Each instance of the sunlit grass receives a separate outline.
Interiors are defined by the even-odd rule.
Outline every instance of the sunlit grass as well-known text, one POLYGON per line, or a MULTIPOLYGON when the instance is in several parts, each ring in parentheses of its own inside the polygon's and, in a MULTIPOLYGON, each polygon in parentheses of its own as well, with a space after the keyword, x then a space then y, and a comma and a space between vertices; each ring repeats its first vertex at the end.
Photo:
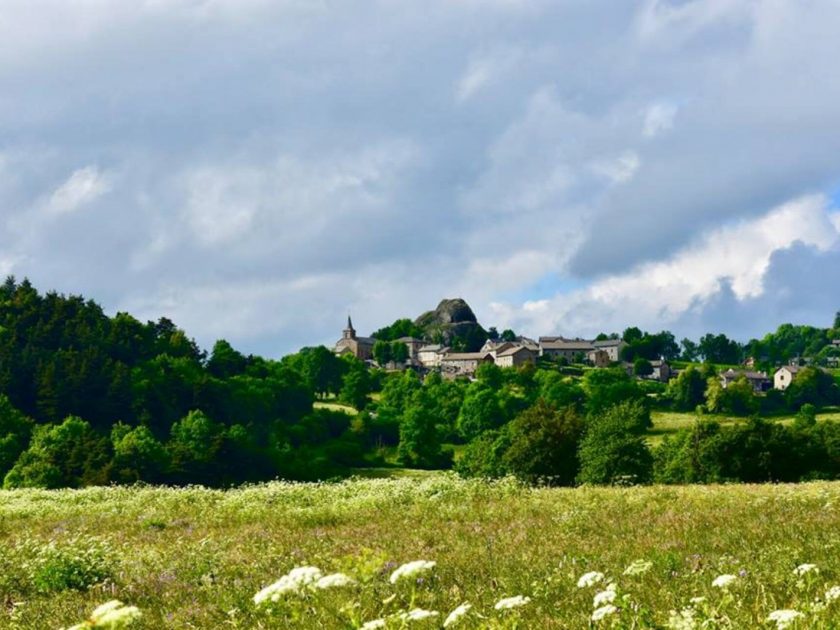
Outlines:
POLYGON ((351 481, 337 484, 268 484, 233 490, 142 488, 96 488, 77 491, 17 491, 0 493, 0 590, 6 605, 0 608, 0 627, 57 628, 80 622, 102 603, 116 599, 143 612, 135 628, 353 628, 383 618, 388 627, 440 628, 447 615, 463 604, 471 606, 458 620, 457 628, 587 628, 596 612, 602 618, 597 627, 665 628, 675 615, 716 622, 706 627, 754 628, 776 626, 766 620, 773 611, 792 609, 804 615, 797 628, 837 628, 839 603, 825 596, 840 580, 840 483, 753 486, 529 489, 512 482, 464 481, 442 473, 404 479, 351 481), (316 567, 337 588, 306 588, 284 595, 270 605, 255 605, 254 595, 300 566, 316 567), (428 573, 392 583, 389 578, 399 565, 417 560, 437 563, 428 573), (81 584, 61 581, 75 567, 90 578, 81 584), (590 571, 605 576, 581 588, 577 583, 590 571), (439 613, 417 621, 406 620, 413 610, 439 613), (721 574, 736 576, 725 588, 712 585, 721 574), (814 563, 815 569, 796 575, 797 566, 814 563), (45 555, 37 551, 50 545, 55 550, 45 555), (35 574, 53 576, 36 583, 35 574), (334 576, 344 573, 352 584, 334 576))

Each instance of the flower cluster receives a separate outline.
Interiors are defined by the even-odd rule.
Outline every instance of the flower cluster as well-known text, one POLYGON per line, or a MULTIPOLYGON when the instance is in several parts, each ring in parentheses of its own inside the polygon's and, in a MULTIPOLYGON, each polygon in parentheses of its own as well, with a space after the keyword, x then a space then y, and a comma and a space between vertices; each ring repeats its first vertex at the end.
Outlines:
POLYGON ((81 623, 75 625, 67 630, 84 630, 92 628, 114 630, 127 627, 142 616, 138 608, 133 606, 127 606, 118 600, 112 600, 98 607, 93 611, 88 619, 81 623))

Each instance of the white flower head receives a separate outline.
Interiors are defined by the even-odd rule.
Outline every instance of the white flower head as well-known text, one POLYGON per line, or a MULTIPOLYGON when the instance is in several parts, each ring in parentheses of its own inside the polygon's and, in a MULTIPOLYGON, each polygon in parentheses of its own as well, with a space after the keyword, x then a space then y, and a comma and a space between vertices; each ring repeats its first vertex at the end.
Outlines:
POLYGON ((697 597, 693 597, 689 600, 692 605, 696 605, 702 603, 706 601, 706 597, 702 596, 695 596, 697 597))
POLYGON ((429 571, 436 566, 436 562, 432 561, 418 560, 404 564, 396 569, 390 576, 390 583, 395 584, 400 580, 404 578, 409 578, 429 571))
POLYGON ((469 612, 472 607, 470 603, 464 603, 455 608, 446 618, 443 623, 443 627, 446 628, 456 624, 469 612))
POLYGON ((689 606, 679 611, 680 612, 671 610, 668 622, 668 628, 671 630, 694 630, 699 626, 695 617, 695 610, 689 606))
POLYGON ((596 609, 592 614, 591 619, 596 622, 600 621, 609 616, 616 613, 618 610, 613 604, 608 604, 596 609))
POLYGON ((653 567, 653 563, 651 561, 643 560, 635 560, 624 570, 624 574, 629 576, 634 575, 639 575, 644 573, 648 571, 653 567))
POLYGON ((800 565, 794 569, 794 574, 798 576, 802 576, 808 573, 814 572, 815 573, 820 573, 816 564, 805 563, 800 565))
POLYGON ((335 573, 323 577, 317 580, 314 585, 316 589, 322 590, 332 588, 345 587, 354 585, 356 582, 350 577, 342 573, 335 573))
POLYGON ((113 611, 124 607, 124 604, 118 600, 112 600, 99 606, 91 613, 90 620, 97 623, 103 616, 113 611))
POLYGON ((825 594, 825 599, 827 603, 831 603, 839 599, 840 599, 840 586, 833 586, 827 590, 825 594))
POLYGON ((274 583, 264 588, 254 595, 253 600, 256 605, 260 605, 268 601, 276 602, 284 595, 290 593, 295 593, 306 587, 313 585, 324 576, 317 567, 310 567, 299 567, 294 569, 274 583))
POLYGON ((612 603, 616 599, 617 595, 615 589, 607 589, 596 594, 593 599, 593 608, 597 608, 607 604, 612 603))
POLYGON ((80 624, 74 626, 69 630, 81 630, 91 628, 111 629, 115 630, 120 628, 124 628, 143 616, 136 606, 126 606, 118 600, 112 600, 95 608, 88 620, 80 624))
POLYGON ((497 610, 506 610, 516 608, 527 605, 531 601, 530 597, 519 595, 502 599, 497 602, 494 607, 497 610))
POLYGON ((604 574, 596 571, 592 571, 584 574, 579 579, 577 583, 577 588, 584 588, 593 586, 600 582, 604 579, 604 574))
POLYGON ((375 619, 365 623, 361 626, 360 630, 378 630, 386 627, 386 623, 385 619, 375 619))
POLYGON ((439 612, 416 608, 408 612, 405 612, 399 615, 399 618, 404 621, 420 621, 439 616, 439 612))
POLYGON ((730 585, 737 580, 737 576, 730 574, 723 574, 714 579, 711 585, 716 588, 726 588, 730 585))
POLYGON ((778 630, 784 630, 794 623, 798 619, 805 616, 800 612, 792 609, 782 609, 780 610, 775 610, 769 614, 767 620, 775 623, 778 630))

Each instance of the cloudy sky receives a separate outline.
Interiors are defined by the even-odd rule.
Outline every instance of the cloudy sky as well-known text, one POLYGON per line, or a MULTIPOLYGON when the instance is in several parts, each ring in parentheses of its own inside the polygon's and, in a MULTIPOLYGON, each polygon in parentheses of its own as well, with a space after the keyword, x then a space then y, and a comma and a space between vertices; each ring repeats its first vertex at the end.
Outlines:
POLYGON ((361 333, 432 307, 443 297, 467 298, 483 323, 531 334, 587 335, 635 326, 693 336, 719 330, 746 340, 788 321, 828 325, 840 306, 840 4, 835 0, 355 0, 4 0, 0 8, 0 273, 30 277, 38 287, 92 296, 111 312, 126 310, 144 319, 172 318, 206 347, 222 336, 244 350, 276 357, 304 345, 335 341, 349 310, 361 333))

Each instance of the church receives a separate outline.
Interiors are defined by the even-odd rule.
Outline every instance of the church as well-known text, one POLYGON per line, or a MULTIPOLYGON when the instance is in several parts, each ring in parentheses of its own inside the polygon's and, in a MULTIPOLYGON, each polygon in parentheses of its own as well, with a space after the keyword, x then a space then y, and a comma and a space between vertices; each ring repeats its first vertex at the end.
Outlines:
POLYGON ((339 355, 347 353, 353 354, 357 358, 363 360, 369 360, 372 356, 372 351, 375 339, 367 337, 358 337, 352 323, 350 316, 348 314, 347 327, 343 330, 342 337, 336 344, 334 350, 335 354, 339 355))

